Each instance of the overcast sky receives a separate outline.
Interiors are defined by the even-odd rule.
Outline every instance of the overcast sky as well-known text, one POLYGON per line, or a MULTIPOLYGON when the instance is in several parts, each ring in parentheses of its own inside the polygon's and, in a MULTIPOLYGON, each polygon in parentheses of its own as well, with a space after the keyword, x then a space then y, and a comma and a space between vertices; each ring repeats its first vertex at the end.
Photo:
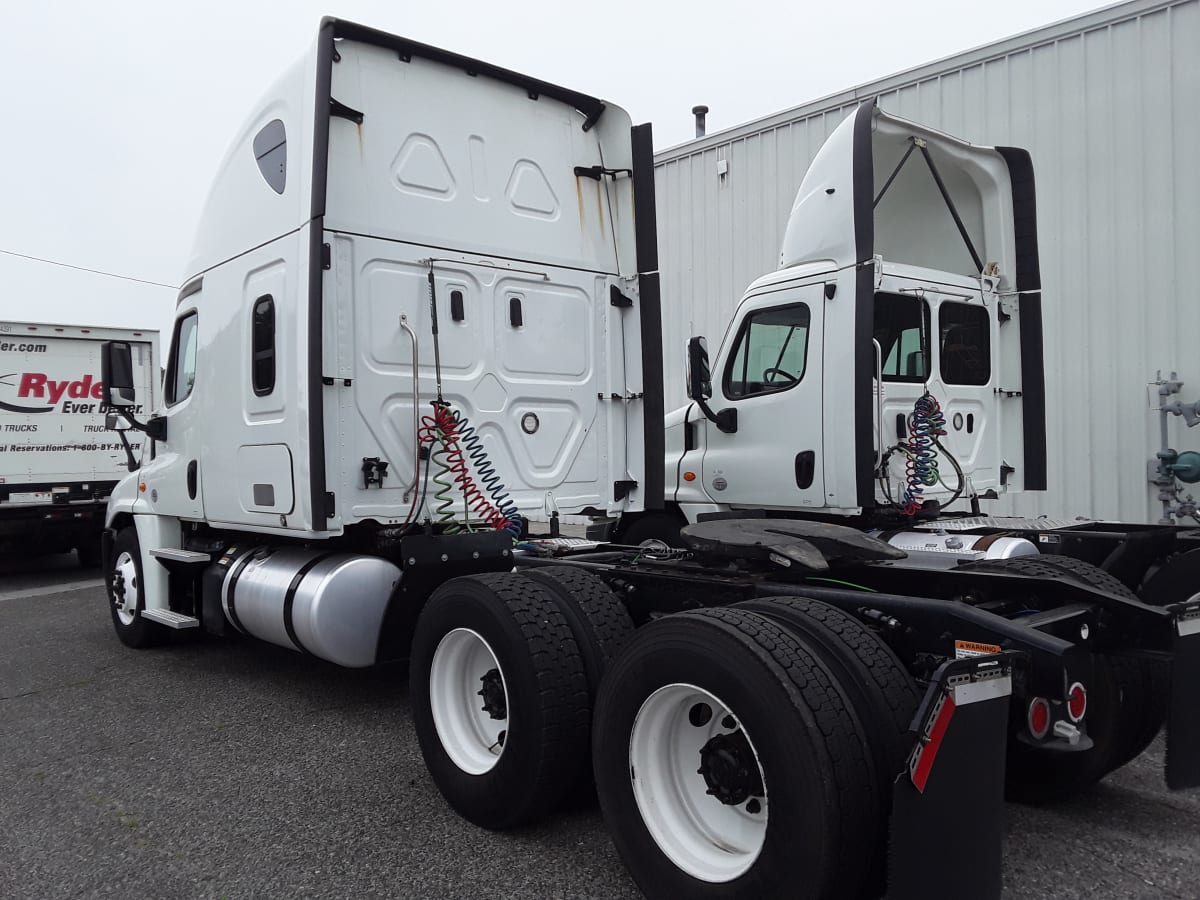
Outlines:
POLYGON ((1018 0, 981 4, 952 0, 851 0, 823 5, 757 0, 682 3, 623 0, 595 4, 526 0, 424 3, 365 0, 209 0, 201 3, 51 0, 7 4, 0 36, 0 73, 6 112, 0 171, 0 319, 169 329, 176 295, 210 179, 227 144, 271 79, 312 45, 321 15, 335 15, 481 59, 613 101, 629 110, 635 122, 652 121, 658 150, 692 137, 692 105, 708 104, 710 133, 893 73, 1102 6, 1087 0, 1018 0), (7 253, 24 254, 161 283, 163 288, 20 259, 7 253))

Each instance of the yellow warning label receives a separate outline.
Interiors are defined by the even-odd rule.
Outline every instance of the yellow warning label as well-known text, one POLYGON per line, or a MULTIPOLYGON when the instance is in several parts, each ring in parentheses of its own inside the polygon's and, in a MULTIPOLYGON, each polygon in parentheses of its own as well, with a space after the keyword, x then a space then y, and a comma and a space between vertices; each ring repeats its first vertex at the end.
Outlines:
POLYGON ((961 640, 955 640, 955 659, 961 659, 975 657, 993 654, 1001 652, 1001 647, 997 645, 961 640))

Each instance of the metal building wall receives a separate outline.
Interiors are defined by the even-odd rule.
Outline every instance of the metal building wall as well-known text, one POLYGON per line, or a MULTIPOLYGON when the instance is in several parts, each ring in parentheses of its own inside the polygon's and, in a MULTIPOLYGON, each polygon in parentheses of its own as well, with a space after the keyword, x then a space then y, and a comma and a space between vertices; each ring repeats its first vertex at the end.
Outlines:
MULTIPOLYGON (((995 511, 1156 521, 1161 509, 1147 480, 1147 464, 1158 448, 1158 414, 1148 410, 1146 383, 1174 369, 1186 383, 1180 400, 1200 398, 1200 289, 1196 263, 1200 253, 1200 0, 1169 2, 1133 0, 913 70, 662 152, 655 156, 668 408, 683 403, 683 347, 690 334, 707 334, 714 350, 743 290, 756 276, 774 269, 788 211, 806 167, 828 134, 862 100, 876 95, 886 110, 981 144, 1022 146, 1031 150, 1037 182, 1048 402, 1049 490, 996 504, 995 511), (727 175, 718 175, 717 161, 727 160, 727 175)), ((1170 435, 1176 449, 1200 448, 1200 428, 1190 432, 1173 416, 1170 435)))

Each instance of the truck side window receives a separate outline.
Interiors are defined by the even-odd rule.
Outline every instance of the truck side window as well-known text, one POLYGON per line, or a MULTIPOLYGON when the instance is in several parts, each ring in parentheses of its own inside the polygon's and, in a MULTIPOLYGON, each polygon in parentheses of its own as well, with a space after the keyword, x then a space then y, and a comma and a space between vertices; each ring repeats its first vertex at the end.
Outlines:
POLYGON ((275 385, 275 316, 273 298, 269 295, 264 295, 254 303, 252 318, 251 353, 251 371, 253 392, 258 396, 264 396, 271 393, 275 385))
POLYGON ((810 312, 806 304, 801 303, 758 311, 748 315, 742 324, 724 376, 724 391, 728 398, 741 398, 785 390, 802 380, 805 373, 810 312))
POLYGON ((256 135, 253 142, 253 151, 261 174, 273 190, 280 194, 284 192, 286 181, 286 137, 285 126, 281 120, 275 119, 265 125, 256 135))
POLYGON ((940 340, 940 370, 942 380, 948 384, 971 385, 986 385, 990 379, 990 329, 988 312, 983 306, 960 303, 948 302, 940 305, 938 313, 940 340))
POLYGON ((901 294, 879 293, 875 297, 874 320, 874 337, 881 347, 883 359, 883 381, 921 383, 929 377, 930 310, 927 303, 918 297, 901 294))
POLYGON ((175 327, 171 353, 165 380, 166 401, 168 406, 181 402, 189 396, 193 389, 196 373, 197 325, 198 317, 196 312, 192 311, 177 321, 175 327))

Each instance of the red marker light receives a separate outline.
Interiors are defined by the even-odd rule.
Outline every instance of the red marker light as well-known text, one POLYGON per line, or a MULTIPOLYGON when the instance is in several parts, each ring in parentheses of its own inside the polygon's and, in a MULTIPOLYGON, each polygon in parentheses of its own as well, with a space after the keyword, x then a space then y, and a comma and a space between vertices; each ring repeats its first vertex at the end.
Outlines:
POLYGON ((1067 708, 1069 717, 1073 723, 1077 723, 1083 719, 1085 715, 1087 707, 1087 694, 1086 690, 1081 683, 1076 682, 1071 687, 1068 693, 1067 708))
POLYGON ((1027 715, 1027 723, 1029 730, 1033 737, 1039 740, 1045 737, 1050 728, 1051 718, 1050 706, 1047 700, 1037 697, 1030 702, 1027 715))

